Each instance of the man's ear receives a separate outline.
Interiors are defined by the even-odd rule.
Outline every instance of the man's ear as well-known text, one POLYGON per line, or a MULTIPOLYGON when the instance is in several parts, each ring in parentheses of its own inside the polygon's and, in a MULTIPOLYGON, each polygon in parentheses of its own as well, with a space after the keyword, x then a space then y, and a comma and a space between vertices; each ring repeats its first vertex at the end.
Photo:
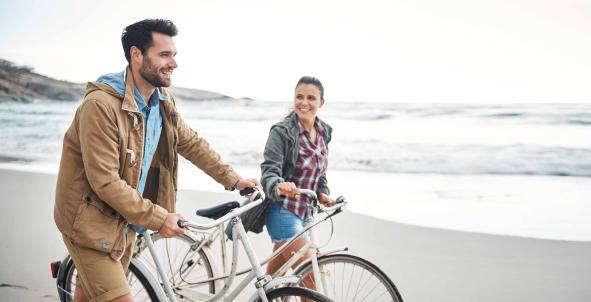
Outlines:
POLYGON ((141 64, 143 60, 143 55, 140 49, 135 46, 131 46, 130 51, 130 56, 131 62, 135 62, 137 66, 138 65, 142 65, 141 64))
POLYGON ((323 100, 322 98, 320 104, 319 108, 323 107, 323 106, 325 102, 324 98, 323 100))

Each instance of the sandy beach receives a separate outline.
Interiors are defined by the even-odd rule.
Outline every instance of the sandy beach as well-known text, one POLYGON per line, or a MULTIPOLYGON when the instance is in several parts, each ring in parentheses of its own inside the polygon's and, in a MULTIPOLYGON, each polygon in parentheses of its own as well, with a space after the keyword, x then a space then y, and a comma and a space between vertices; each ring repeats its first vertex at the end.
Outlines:
MULTIPOLYGON (((335 234, 328 249, 347 246, 351 253, 369 259, 383 269, 395 283, 406 301, 591 301, 591 260, 591 242, 580 242, 534 239, 443 230, 406 225, 352 213, 346 212, 335 217, 335 234)), ((0 248, 0 301, 58 301, 54 280, 50 276, 49 262, 63 258, 66 252, 59 233, 53 222, 55 175, 18 171, 0 170, 0 190, 3 201, 0 206, 2 217, 0 221, 4 236, 4 240, 0 248)), ((185 190, 179 192, 179 211, 190 217, 195 208, 210 206, 222 201, 237 199, 237 194, 221 192, 217 193, 185 190)), ((251 237, 261 258, 267 255, 270 249, 269 238, 265 233, 251 237)))

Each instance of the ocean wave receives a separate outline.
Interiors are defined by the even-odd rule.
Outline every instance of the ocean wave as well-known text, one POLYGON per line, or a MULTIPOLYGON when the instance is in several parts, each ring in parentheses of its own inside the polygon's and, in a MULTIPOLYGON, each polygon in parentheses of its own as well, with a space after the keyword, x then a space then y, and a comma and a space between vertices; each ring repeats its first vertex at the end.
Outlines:
MULTIPOLYGON (((340 146, 332 146, 329 161, 330 169, 348 170, 387 173, 460 175, 464 174, 485 175, 537 175, 558 176, 591 177, 591 150, 583 149, 556 147, 546 147, 527 145, 494 146, 472 145, 460 145, 456 146, 412 144, 381 146, 365 142, 356 144, 365 148, 342 152, 347 149, 340 146)), ((258 166, 262 161, 262 151, 254 149, 226 153, 222 156, 233 164, 258 166)))
MULTIPOLYGON (((563 124, 577 126, 588 126, 591 122, 591 104, 460 104, 438 103, 433 104, 395 103, 327 103, 320 112, 321 118, 354 121, 376 121, 385 122, 400 119, 435 119, 464 120, 479 120, 483 122, 494 121, 505 122, 510 121, 520 124, 563 124)), ((179 101, 178 107, 184 118, 191 119, 226 121, 267 121, 272 122, 279 121, 290 112, 291 102, 186 102, 179 101)))
POLYGON ((413 144, 391 145, 387 147, 373 148, 365 143, 366 149, 362 152, 350 152, 341 157, 337 155, 331 162, 333 168, 393 173, 411 173, 422 174, 426 173, 439 174, 478 174, 511 175, 543 175, 591 177, 591 149, 586 149, 524 145, 487 146, 483 145, 433 145, 413 144))
MULTIPOLYGON (((591 123, 591 104, 485 105, 447 104, 415 104, 329 103, 322 110, 320 116, 334 126, 333 141, 330 146, 330 169, 340 169, 392 173, 531 175, 549 175, 591 177, 591 142, 587 128, 591 123)), ((262 161, 262 154, 270 126, 281 119, 289 110, 289 103, 255 102, 179 102, 179 109, 184 119, 220 153, 227 163, 258 166, 262 161)), ((3 143, 0 155, 25 154, 29 157, 59 159, 63 136, 72 119, 77 104, 44 102, 31 104, 10 104, 0 109, 0 139, 3 143)))
POLYGON ((495 114, 485 115, 485 117, 500 118, 519 118, 525 116, 525 114, 524 113, 520 113, 516 112, 514 113, 499 113, 495 114))
POLYGON ((568 119, 565 121, 567 124, 580 125, 591 125, 591 118, 588 120, 572 119, 568 119))

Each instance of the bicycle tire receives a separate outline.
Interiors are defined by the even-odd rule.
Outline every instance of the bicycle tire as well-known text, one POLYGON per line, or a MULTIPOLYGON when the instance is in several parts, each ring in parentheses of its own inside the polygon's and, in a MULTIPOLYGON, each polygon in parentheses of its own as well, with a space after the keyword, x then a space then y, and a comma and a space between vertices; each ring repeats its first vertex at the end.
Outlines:
MULTIPOLYGON (((147 301, 158 302, 159 299, 152 284, 147 279, 136 266, 132 261, 129 266, 129 269, 126 275, 130 288, 130 293, 133 297, 134 301, 147 301)), ((76 286, 76 277, 77 273, 73 260, 68 256, 65 263, 62 263, 62 268, 65 270, 61 277, 57 282, 60 301, 65 302, 69 302, 73 301, 73 297, 76 286)))
MULTIPOLYGON (((215 280, 204 283, 199 283, 199 281, 214 277, 213 258, 202 249, 195 250, 200 243, 188 235, 183 235, 170 238, 161 238, 159 233, 151 233, 156 251, 159 255, 160 260, 171 284, 173 291, 177 292, 177 299, 182 302, 184 298, 181 292, 184 289, 197 290, 214 294, 216 290, 215 280)), ((134 257, 140 257, 154 275, 158 275, 157 270, 147 246, 139 244, 134 257)))
MULTIPOLYGON (((343 302, 354 301, 388 301, 403 302, 402 298, 398 290, 395 285, 387 275, 375 265, 367 260, 353 255, 345 254, 332 254, 319 257, 318 262, 321 273, 321 278, 327 278, 322 281, 327 287, 325 294, 335 301, 343 302)), ((311 260, 296 269, 294 275, 301 275, 303 280, 311 274, 313 274, 311 260)))
MULTIPOLYGON (((269 302, 277 301, 286 302, 309 301, 328 302, 332 302, 333 300, 319 293, 305 288, 297 287, 282 287, 273 289, 266 293, 266 296, 269 302)), ((259 302, 262 300, 258 297, 257 302, 259 302)))

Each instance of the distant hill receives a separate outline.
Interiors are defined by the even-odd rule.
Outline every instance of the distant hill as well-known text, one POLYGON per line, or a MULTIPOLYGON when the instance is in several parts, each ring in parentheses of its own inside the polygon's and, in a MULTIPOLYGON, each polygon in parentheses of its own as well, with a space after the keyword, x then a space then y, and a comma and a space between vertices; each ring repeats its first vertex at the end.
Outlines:
MULTIPOLYGON (((80 101, 83 97, 86 84, 56 80, 46 76, 35 73, 32 67, 24 66, 18 66, 11 62, 0 58, 0 102, 7 101, 30 102, 34 100, 80 101)), ((233 98, 219 93, 204 90, 175 87, 170 88, 176 99, 191 101, 214 100, 234 100, 233 98)))

